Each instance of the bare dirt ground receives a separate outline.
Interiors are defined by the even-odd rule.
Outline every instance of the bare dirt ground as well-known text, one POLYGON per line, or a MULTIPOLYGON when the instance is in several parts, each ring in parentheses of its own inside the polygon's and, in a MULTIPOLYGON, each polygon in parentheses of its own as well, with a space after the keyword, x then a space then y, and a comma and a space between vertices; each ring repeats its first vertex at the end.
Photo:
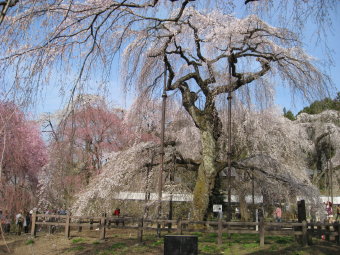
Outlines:
MULTIPOLYGON (((141 246, 137 241, 136 231, 121 230, 117 229, 108 231, 106 240, 102 241, 98 241, 99 232, 95 231, 71 232, 71 239, 66 239, 62 232, 52 235, 43 232, 39 232, 37 237, 33 240, 29 234, 23 234, 19 236, 13 234, 5 235, 6 245, 2 237, 0 241, 0 255, 98 255, 159 255, 163 254, 163 238, 157 239, 154 233, 150 233, 144 236, 144 242, 141 246), (6 243, 10 251, 7 250, 6 243)), ((321 240, 314 240, 314 246, 302 247, 295 242, 289 243, 282 242, 284 239, 277 241, 267 241, 265 247, 260 247, 255 241, 249 244, 249 240, 245 243, 236 241, 230 242, 225 238, 222 247, 217 246, 214 237, 210 241, 210 236, 202 236, 199 240, 199 255, 206 255, 228 254, 243 255, 272 255, 276 254, 299 255, 333 255, 340 254, 340 247, 334 242, 329 242, 321 240)))
POLYGON ((32 239, 29 234, 23 234, 20 236, 13 234, 5 235, 5 243, 1 236, 0 245, 0 255, 62 255, 109 255, 113 254, 142 255, 140 254, 146 255, 163 254, 163 247, 162 243, 155 242, 146 236, 143 245, 139 244, 137 241, 136 231, 135 231, 120 233, 117 231, 111 231, 107 233, 107 238, 101 242, 98 238, 99 236, 99 231, 85 231, 80 233, 74 232, 70 239, 65 238, 63 233, 58 233, 51 235, 44 232, 39 232, 36 238, 32 239), (10 251, 8 253, 7 245, 10 251))

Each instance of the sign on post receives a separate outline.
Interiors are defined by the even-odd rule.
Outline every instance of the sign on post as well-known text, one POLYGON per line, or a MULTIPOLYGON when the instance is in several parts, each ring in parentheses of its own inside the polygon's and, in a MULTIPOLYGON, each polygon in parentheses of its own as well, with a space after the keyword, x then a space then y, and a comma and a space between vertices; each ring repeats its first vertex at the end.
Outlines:
POLYGON ((218 212, 216 213, 222 212, 222 205, 220 204, 214 204, 213 207, 213 212, 218 212))

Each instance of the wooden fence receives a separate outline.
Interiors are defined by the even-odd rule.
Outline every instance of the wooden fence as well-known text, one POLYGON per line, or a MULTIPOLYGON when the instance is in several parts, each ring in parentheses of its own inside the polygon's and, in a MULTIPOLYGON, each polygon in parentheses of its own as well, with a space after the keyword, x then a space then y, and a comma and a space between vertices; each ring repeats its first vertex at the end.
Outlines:
POLYGON ((264 246, 265 236, 281 235, 284 236, 288 235, 296 237, 298 242, 305 246, 312 243, 312 237, 317 237, 321 238, 323 234, 327 240, 334 239, 340 246, 340 225, 338 222, 334 223, 308 223, 305 221, 301 223, 293 222, 284 222, 280 223, 268 222, 264 222, 262 219, 258 222, 227 222, 222 220, 214 221, 200 221, 178 220, 161 220, 125 217, 109 217, 104 214, 100 217, 60 215, 56 215, 36 214, 34 211, 32 218, 31 235, 35 238, 38 224, 48 226, 51 232, 57 226, 63 226, 66 239, 70 237, 71 227, 76 227, 77 231, 81 232, 83 228, 89 228, 91 231, 94 227, 99 230, 99 239, 105 239, 107 229, 113 228, 128 229, 134 229, 137 233, 138 240, 142 243, 143 237, 143 232, 147 230, 154 231, 159 234, 163 231, 167 233, 175 232, 180 235, 184 233, 196 232, 217 233, 217 243, 222 245, 222 237, 223 233, 230 234, 236 233, 241 234, 259 234, 260 246, 264 246))

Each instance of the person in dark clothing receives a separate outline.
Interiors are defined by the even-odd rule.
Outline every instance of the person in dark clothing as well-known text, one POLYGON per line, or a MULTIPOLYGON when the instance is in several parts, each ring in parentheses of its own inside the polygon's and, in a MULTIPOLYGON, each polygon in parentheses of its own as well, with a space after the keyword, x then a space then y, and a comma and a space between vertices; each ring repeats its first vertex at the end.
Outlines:
POLYGON ((3 228, 4 233, 10 233, 10 220, 8 211, 5 211, 5 215, 4 213, 3 218, 4 230, 3 228))
POLYGON ((24 232, 26 233, 30 232, 29 231, 31 221, 31 217, 29 212, 27 212, 25 218, 26 219, 24 228, 24 232))

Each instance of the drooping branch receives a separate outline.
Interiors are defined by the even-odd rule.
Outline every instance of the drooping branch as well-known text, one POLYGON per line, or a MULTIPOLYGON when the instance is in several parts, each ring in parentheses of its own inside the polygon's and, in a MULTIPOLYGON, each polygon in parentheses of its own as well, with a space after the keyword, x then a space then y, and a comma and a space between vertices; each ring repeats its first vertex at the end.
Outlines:
POLYGON ((6 15, 8 10, 9 10, 9 8, 13 7, 20 1, 18 0, 2 0, 4 1, 0 1, 0 6, 2 6, 2 9, 0 15, 0 27, 6 15))
POLYGON ((245 5, 251 2, 262 1, 260 0, 245 0, 245 4, 244 2, 245 5))

